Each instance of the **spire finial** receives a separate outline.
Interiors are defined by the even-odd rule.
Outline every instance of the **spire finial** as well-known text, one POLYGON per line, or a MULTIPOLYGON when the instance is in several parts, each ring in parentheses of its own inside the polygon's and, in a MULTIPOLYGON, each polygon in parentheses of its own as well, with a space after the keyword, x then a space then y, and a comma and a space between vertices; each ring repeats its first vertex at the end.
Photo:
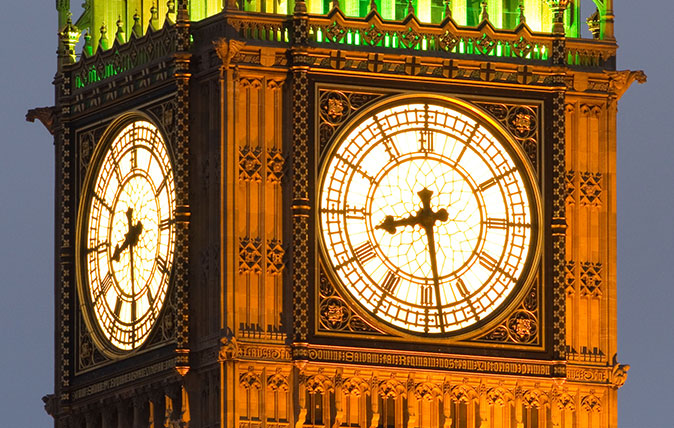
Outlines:
POLYGON ((526 23, 526 18, 524 12, 524 4, 522 3, 520 3, 518 7, 520 12, 519 17, 519 23, 521 24, 526 23))
POLYGON ((335 9, 340 9, 340 7, 339 0, 332 0, 332 8, 335 9))
POLYGON ((125 33, 123 27, 123 21, 121 20, 121 16, 120 14, 116 23, 117 27, 115 38, 120 44, 125 43, 125 33))
POLYGON ((295 2, 294 13, 298 14, 306 14, 307 12, 307 6, 305 1, 303 0, 298 0, 295 2))
POLYGON ((93 55, 93 48, 91 39, 91 35, 87 31, 84 35, 83 54, 86 58, 93 55))
POLYGON ((100 29, 99 49, 105 50, 109 49, 109 45, 107 37, 107 27, 104 21, 101 26, 100 29))
POLYGON ((408 12, 408 16, 409 14, 414 15, 415 13, 414 6, 412 2, 412 0, 408 0, 407 10, 408 12))
POLYGON ((451 0, 445 0, 444 3, 444 18, 450 18, 452 17, 451 8, 451 0))
POLYGON ((138 38, 142 37, 143 34, 142 27, 140 24, 140 16, 139 16, 137 11, 136 11, 133 16, 134 23, 132 29, 132 35, 138 38))
POLYGON ((370 11, 377 11, 377 6, 375 0, 371 0, 370 3, 370 11))
POLYGON ((157 9, 156 4, 153 0, 150 10, 151 18, 150 22, 150 26, 153 31, 155 31, 159 30, 159 22, 158 7, 157 9))
POLYGON ((166 20, 171 24, 175 23, 174 14, 175 16, 175 1, 173 0, 168 0, 166 4, 167 4, 166 20))
POLYGON ((487 10, 487 1, 483 1, 481 4, 482 10, 481 14, 481 18, 483 21, 487 21, 489 20, 489 16, 487 10))

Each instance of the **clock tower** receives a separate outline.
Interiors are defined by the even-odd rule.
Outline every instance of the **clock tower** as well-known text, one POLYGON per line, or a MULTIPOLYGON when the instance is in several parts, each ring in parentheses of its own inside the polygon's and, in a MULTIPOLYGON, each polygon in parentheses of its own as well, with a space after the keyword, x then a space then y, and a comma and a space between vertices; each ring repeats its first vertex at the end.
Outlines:
POLYGON ((59 38, 55 107, 29 111, 29 119, 40 118, 54 134, 56 151, 56 293, 55 390, 44 401, 58 428, 184 427, 541 428, 617 427, 617 390, 624 383, 630 366, 618 363, 616 297, 616 113, 618 100, 633 81, 645 82, 643 72, 617 71, 612 1, 456 0, 168 0, 85 1, 83 14, 73 22, 68 0, 58 0, 59 38), (581 38, 580 20, 587 12, 591 38, 581 38))

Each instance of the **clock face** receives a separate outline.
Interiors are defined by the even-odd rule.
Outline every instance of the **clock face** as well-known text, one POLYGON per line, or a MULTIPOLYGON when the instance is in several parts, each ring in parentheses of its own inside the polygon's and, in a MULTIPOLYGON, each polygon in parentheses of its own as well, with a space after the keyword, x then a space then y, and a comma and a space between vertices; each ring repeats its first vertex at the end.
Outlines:
POLYGON ((319 181, 319 224, 321 245, 334 279, 369 314, 400 331, 420 335, 452 335, 492 317, 528 282, 538 245, 539 207, 534 183, 527 162, 512 140, 481 112, 465 103, 438 97, 404 97, 374 107, 359 117, 339 135, 325 159, 319 181))
POLYGON ((173 172, 163 137, 152 123, 138 119, 122 128, 93 160, 86 181, 80 214, 79 238, 80 292, 86 306, 85 317, 90 328, 105 350, 114 354, 131 351, 141 346, 148 337, 166 300, 174 254, 175 240, 174 216, 175 212, 175 188, 173 172))

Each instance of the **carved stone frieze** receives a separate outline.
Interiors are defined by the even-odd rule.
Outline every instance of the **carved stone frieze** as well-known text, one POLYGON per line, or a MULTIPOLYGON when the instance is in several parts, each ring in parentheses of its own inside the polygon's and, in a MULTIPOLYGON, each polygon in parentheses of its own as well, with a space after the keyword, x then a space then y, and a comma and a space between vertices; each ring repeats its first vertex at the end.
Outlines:
POLYGON ((249 146, 243 146, 239 152, 239 181, 244 182, 260 182, 262 178, 261 169, 262 165, 261 154, 261 150, 260 146, 252 148, 249 146))
POLYGON ((273 239, 267 241, 266 256, 266 270, 267 274, 274 276, 280 275, 284 269, 285 265, 284 261, 285 251, 281 242, 273 239))
POLYGON ((381 331, 376 329, 368 323, 351 309, 340 292, 336 289, 327 275, 321 266, 319 272, 319 331, 346 332, 360 334, 383 334, 381 331))
POLYGON ((534 169, 538 170, 538 165, 540 133, 539 128, 539 107, 535 105, 528 105, 482 102, 475 102, 480 106, 492 114, 504 127, 510 131, 527 155, 534 169))
POLYGON ((85 326, 81 313, 78 317, 79 322, 78 333, 77 360, 77 372, 89 369, 108 362, 110 358, 108 358, 98 350, 92 339, 91 335, 85 326))
POLYGON ((267 151, 266 168, 266 176, 267 182, 275 184, 280 184, 283 179, 284 175, 285 165, 285 160, 281 152, 277 148, 273 148, 267 151))
POLYGON ((256 373, 253 366, 249 366, 247 371, 243 373, 239 376, 239 384, 241 388, 246 389, 262 389, 262 382, 259 373, 256 373))
POLYGON ((342 124, 347 123, 350 118, 361 108, 368 103, 384 96, 385 94, 362 91, 352 91, 323 88, 319 90, 319 99, 318 103, 319 115, 319 137, 321 152, 325 149, 327 145, 330 141, 334 133, 342 124))
POLYGON ((274 374, 267 376, 267 388, 273 391, 289 391, 289 381, 288 376, 284 375, 282 369, 278 366, 274 374))
POLYGON ((242 41, 230 39, 229 40, 222 38, 213 42, 214 50, 215 48, 216 53, 221 60, 222 64, 225 69, 229 67, 232 60, 241 50, 245 45, 246 43, 242 41))
POLYGON ((480 342, 493 342, 538 345, 540 342, 539 305, 538 292, 539 282, 537 278, 533 283, 530 290, 520 305, 507 319, 484 335, 474 340, 480 342))
POLYGON ((568 260, 566 264, 565 270, 566 284, 566 293, 567 297, 572 297, 576 292, 576 274, 575 272, 576 262, 572 260, 568 260))
POLYGON ((504 407, 514 400, 514 395, 509 391, 501 386, 490 388, 486 391, 487 399, 487 403, 491 405, 496 405, 502 407, 504 407))
POLYGON ((596 208, 601 207, 602 203, 602 173, 581 172, 579 178, 579 191, 580 189, 579 202, 580 206, 596 208))
POLYGON ((566 202, 568 206, 572 206, 576 204, 576 179, 575 181, 576 172, 572 170, 568 170, 566 174, 566 202))
POLYGON ((587 412, 601 412, 602 406, 601 399, 593 393, 595 392, 590 390, 590 394, 583 397, 580 404, 581 409, 587 412))
POLYGON ((363 396, 370 391, 370 383, 357 375, 353 375, 355 376, 348 377, 343 380, 342 387, 342 392, 348 396, 359 397, 363 396))
POLYGON ((407 389, 405 384, 396 378, 394 374, 391 374, 390 378, 384 380, 378 383, 377 391, 380 397, 388 399, 395 399, 399 397, 406 397, 407 393, 407 389))
POLYGON ((582 262, 580 265, 580 290, 581 296, 597 298, 601 297, 602 293, 602 263, 586 262, 582 262))
POLYGON ((261 264, 262 258, 262 244, 260 238, 241 237, 239 245, 239 273, 244 274, 252 273, 254 274, 258 274, 262 272, 262 268, 261 264))

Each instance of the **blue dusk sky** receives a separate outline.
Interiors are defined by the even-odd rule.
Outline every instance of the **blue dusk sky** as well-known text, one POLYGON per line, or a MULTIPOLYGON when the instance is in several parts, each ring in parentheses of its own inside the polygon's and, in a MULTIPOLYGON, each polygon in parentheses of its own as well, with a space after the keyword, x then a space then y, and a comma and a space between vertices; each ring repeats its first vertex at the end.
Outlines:
MULTIPOLYGON (((671 386, 674 382, 671 358, 674 353, 674 176, 674 77, 674 60, 669 43, 674 2, 663 0, 615 0, 616 34, 619 45, 617 69, 644 70, 649 80, 645 85, 634 84, 619 102, 618 127, 618 303, 619 361, 631 365, 627 383, 619 392, 619 419, 621 428, 650 428, 671 427, 671 386)), ((53 392, 54 305, 53 301, 54 243, 54 140, 41 124, 24 122, 25 113, 30 108, 53 105, 53 78, 56 67, 57 17, 53 0, 27 0, 11 2, 4 0, 0 26, 0 59, 0 119, 3 131, 0 135, 0 383, 0 426, 18 428, 52 427, 54 422, 43 410, 41 396, 53 392)), ((583 0, 583 16, 589 16, 591 1, 583 0)))

